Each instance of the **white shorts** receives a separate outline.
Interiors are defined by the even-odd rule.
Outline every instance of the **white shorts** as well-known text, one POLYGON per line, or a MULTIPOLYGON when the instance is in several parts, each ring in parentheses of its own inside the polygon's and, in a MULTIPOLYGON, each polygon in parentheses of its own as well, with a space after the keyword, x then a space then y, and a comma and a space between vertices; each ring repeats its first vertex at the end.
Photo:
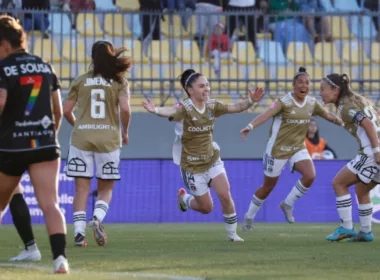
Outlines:
POLYGON ((98 179, 109 180, 120 180, 119 166, 120 162, 120 150, 116 150, 112 152, 108 153, 99 153, 88 151, 84 151, 77 148, 71 145, 69 149, 69 154, 67 159, 66 170, 66 174, 70 177, 74 177, 93 178, 94 174, 94 167, 96 167, 96 176, 98 179))
POLYGON ((365 184, 369 184, 372 180, 373 181, 380 184, 380 166, 376 163, 375 158, 371 155, 363 154, 359 154, 345 166, 352 172, 357 175, 358 179, 365 184))
POLYGON ((216 177, 221 174, 226 173, 223 161, 219 159, 210 169, 204 172, 194 174, 181 169, 181 175, 185 185, 188 190, 192 195, 197 196, 201 196, 209 192, 209 187, 212 180, 216 177))
POLYGON ((289 162, 290 169, 293 171, 295 163, 301 161, 305 160, 309 160, 312 161, 311 157, 306 149, 302 149, 293 155, 291 158, 287 159, 278 159, 271 157, 271 155, 267 153, 264 154, 263 162, 264 164, 264 174, 269 177, 279 177, 281 174, 287 162, 289 162))

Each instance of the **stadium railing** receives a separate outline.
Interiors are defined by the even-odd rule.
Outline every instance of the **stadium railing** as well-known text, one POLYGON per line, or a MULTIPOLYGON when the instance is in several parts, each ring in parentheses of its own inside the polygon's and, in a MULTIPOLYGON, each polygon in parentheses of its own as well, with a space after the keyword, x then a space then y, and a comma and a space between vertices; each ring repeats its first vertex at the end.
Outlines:
MULTIPOLYGON (((50 20, 47 35, 39 31, 29 31, 29 51, 52 63, 62 82, 63 93, 67 92, 71 81, 90 66, 91 60, 90 56, 92 43, 100 39, 109 40, 119 47, 124 46, 129 50, 124 54, 133 59, 133 66, 128 76, 130 81, 134 111, 140 110, 141 98, 152 97, 157 104, 170 106, 184 95, 177 78, 185 68, 193 68, 207 76, 212 87, 212 94, 216 94, 227 103, 246 96, 248 87, 262 86, 270 93, 254 111, 259 111, 266 107, 274 98, 292 89, 292 80, 299 66, 305 66, 311 78, 311 94, 318 96, 321 77, 333 72, 350 74, 353 90, 367 96, 379 106, 380 74, 380 42, 376 42, 377 32, 373 19, 378 19, 379 14, 372 12, 339 12, 319 13, 285 12, 275 15, 256 12, 184 13, 166 12, 123 12, 122 11, 102 11, 80 12, 76 18, 76 30, 71 25, 74 15, 70 13, 50 11, 44 15, 50 20), (211 22, 222 22, 225 26, 226 34, 230 34, 230 56, 226 58, 220 57, 220 71, 214 72, 215 60, 206 49, 214 28, 208 24, 207 19, 211 22), (305 35, 305 22, 311 17, 318 22, 326 22, 332 41, 315 42, 309 33, 305 35), (252 34, 248 34, 247 26, 251 16, 254 20, 255 47, 252 43, 252 34), (230 33, 230 20, 236 21, 237 28, 230 33), (273 21, 282 22, 275 27, 273 21)), ((15 15, 23 22, 26 12, 34 19, 41 15, 41 11, 3 10, 1 12, 15 15)))

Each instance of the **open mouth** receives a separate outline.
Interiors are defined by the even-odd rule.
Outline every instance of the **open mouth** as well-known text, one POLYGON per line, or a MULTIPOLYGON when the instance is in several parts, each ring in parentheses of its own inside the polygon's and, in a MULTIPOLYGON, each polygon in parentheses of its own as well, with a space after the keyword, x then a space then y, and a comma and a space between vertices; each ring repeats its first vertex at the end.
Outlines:
POLYGON ((308 90, 306 89, 301 89, 300 92, 302 94, 307 94, 308 90))

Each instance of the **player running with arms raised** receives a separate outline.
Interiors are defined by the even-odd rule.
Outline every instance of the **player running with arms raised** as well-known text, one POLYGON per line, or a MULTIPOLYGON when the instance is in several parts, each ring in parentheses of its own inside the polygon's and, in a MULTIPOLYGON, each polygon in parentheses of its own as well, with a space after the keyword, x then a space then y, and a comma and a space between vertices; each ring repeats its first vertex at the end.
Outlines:
POLYGON ((370 197, 370 190, 378 184, 380 184, 380 151, 379 144, 380 118, 371 102, 365 98, 353 92, 350 87, 350 81, 348 75, 344 74, 342 75, 334 73, 322 78, 321 87, 321 96, 324 103, 331 103, 335 105, 344 123, 344 127, 350 134, 356 138, 360 147, 358 155, 339 171, 333 180, 332 184, 336 195, 336 205, 341 222, 341 226, 337 228, 334 232, 325 238, 330 241, 337 241, 348 238, 352 241, 358 241, 371 242, 373 239, 373 234, 371 229, 372 221, 372 205, 370 197), (349 187, 354 184, 359 205, 360 232, 357 235, 354 229, 352 219, 352 202, 349 187))
POLYGON ((220 151, 218 146, 213 140, 213 127, 216 118, 224 114, 243 112, 252 106, 254 102, 259 102, 263 96, 263 91, 260 87, 254 92, 250 92, 249 98, 230 105, 225 105, 214 99, 209 99, 210 91, 210 87, 207 78, 191 69, 187 69, 181 76, 180 82, 187 95, 190 98, 180 102, 175 108, 156 108, 150 100, 144 101, 143 106, 148 111, 162 117, 169 117, 170 121, 183 121, 183 132, 180 143, 181 147, 175 150, 179 152, 175 155, 175 161, 180 162, 182 176, 185 185, 191 194, 188 194, 185 189, 180 189, 178 193, 178 203, 181 210, 185 211, 189 208, 200 213, 207 214, 211 212, 213 208, 213 202, 209 190, 209 186, 214 189, 222 205, 225 227, 230 241, 244 241, 236 234, 237 222, 237 215, 235 209, 234 202, 230 192, 230 187, 223 162, 220 158, 220 151))
POLYGON ((244 140, 248 133, 269 119, 273 118, 270 135, 263 160, 264 164, 264 183, 254 194, 248 210, 245 216, 243 230, 248 231, 252 230, 253 222, 254 217, 261 207, 265 200, 273 190, 286 163, 289 162, 290 168, 300 173, 302 176, 296 183, 284 201, 280 205, 286 219, 290 223, 294 223, 293 210, 293 206, 297 199, 303 196, 311 186, 315 177, 315 170, 313 162, 305 146, 305 136, 307 132, 308 125, 313 115, 319 116, 331 122, 341 125, 341 120, 326 110, 312 97, 308 96, 309 92, 309 76, 305 68, 300 67, 293 80, 293 91, 284 96, 273 103, 266 112, 258 116, 240 132, 244 140))
POLYGON ((88 246, 85 237, 87 200, 89 196, 91 179, 94 175, 94 167, 96 171, 98 197, 89 226, 93 230, 95 240, 99 246, 104 246, 107 241, 107 236, 101 224, 107 213, 112 196, 113 187, 116 180, 120 180, 119 166, 120 160, 120 149, 122 144, 128 144, 128 131, 131 113, 129 102, 129 85, 125 75, 131 65, 130 58, 121 56, 126 49, 117 49, 110 42, 101 40, 94 43, 92 47, 92 69, 74 80, 72 84, 66 101, 64 105, 64 115, 70 124, 74 126, 70 146, 66 170, 67 176, 75 177, 76 192, 74 199, 74 236, 75 246, 82 247, 88 246), (73 113, 74 108, 78 103, 77 119, 73 113))

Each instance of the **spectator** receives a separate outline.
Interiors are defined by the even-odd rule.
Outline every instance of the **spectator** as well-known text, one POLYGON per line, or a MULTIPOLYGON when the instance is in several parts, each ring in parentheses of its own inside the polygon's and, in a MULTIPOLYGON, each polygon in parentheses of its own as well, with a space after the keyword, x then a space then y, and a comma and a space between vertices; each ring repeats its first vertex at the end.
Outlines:
POLYGON ((299 41, 311 44, 310 35, 307 30, 303 24, 302 19, 291 16, 286 17, 281 15, 282 12, 287 11, 299 11, 300 7, 295 0, 267 0, 269 5, 269 12, 279 14, 271 17, 270 20, 269 28, 274 34, 274 40, 280 43, 282 47, 284 52, 286 53, 289 42, 295 41, 299 41))
POLYGON ((199 40, 203 40, 203 37, 207 30, 208 34, 212 34, 214 26, 220 22, 220 16, 218 13, 222 12, 222 0, 199 0, 196 4, 196 13, 202 13, 202 15, 197 15, 197 26, 196 35, 199 40), (211 14, 204 14, 209 13, 211 14))
MULTIPOLYGON (((39 30, 43 34, 44 38, 49 38, 47 31, 50 23, 48 17, 48 13, 38 12, 40 13, 25 13, 23 23, 24 31, 28 32, 32 30, 39 30)), ((50 0, 22 0, 22 9, 27 10, 33 10, 50 11, 50 0)))
POLYGON ((315 43, 323 41, 332 42, 332 36, 330 30, 328 21, 326 17, 319 17, 321 16, 314 17, 311 13, 318 12, 326 12, 326 11, 320 0, 296 0, 297 4, 300 6, 302 11, 310 13, 311 15, 306 16, 305 21, 306 19, 306 27, 310 33, 312 38, 314 38, 315 43))
POLYGON ((337 157, 334 151, 328 146, 326 141, 324 138, 320 138, 319 136, 318 125, 315 119, 312 119, 309 124, 308 129, 307 135, 305 141, 306 147, 312 159, 332 159, 337 158, 337 157))
MULTIPOLYGON (((357 3, 360 5, 364 4, 364 8, 365 8, 373 12, 379 12, 379 0, 362 0, 360 0, 365 2, 363 3, 357 3)), ((372 19, 376 28, 377 32, 376 39, 377 42, 380 42, 379 25, 379 17, 377 16, 373 16, 372 19)))
POLYGON ((220 59, 223 58, 228 58, 231 56, 230 47, 230 43, 228 35, 225 32, 225 27, 223 23, 219 23, 214 26, 214 32, 212 36, 210 38, 207 47, 206 51, 209 56, 214 58, 214 70, 216 75, 219 76, 220 72, 220 59))
POLYGON ((153 41, 154 40, 159 40, 160 38, 160 16, 157 15, 157 12, 161 10, 163 7, 161 4, 161 0, 139 0, 140 6, 141 17, 142 25, 142 40, 146 39, 148 35, 151 35, 153 41), (155 14, 149 14, 149 12, 153 12, 154 10, 155 14))
POLYGON ((67 0, 65 1, 70 3, 70 8, 73 16, 72 16, 71 20, 73 29, 76 29, 76 21, 78 13, 83 10, 95 10, 96 6, 95 5, 95 1, 93 0, 67 0))

